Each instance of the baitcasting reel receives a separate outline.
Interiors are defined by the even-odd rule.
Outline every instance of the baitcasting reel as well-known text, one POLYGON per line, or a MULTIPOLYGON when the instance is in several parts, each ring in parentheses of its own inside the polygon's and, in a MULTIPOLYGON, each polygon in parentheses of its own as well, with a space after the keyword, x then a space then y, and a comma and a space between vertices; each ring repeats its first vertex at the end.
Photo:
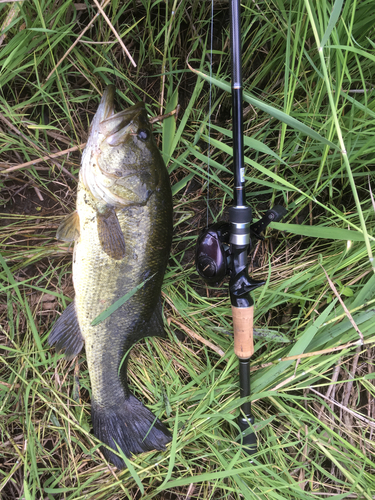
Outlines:
MULTIPOLYGON (((196 268, 198 273, 208 285, 215 285, 219 283, 228 275, 232 275, 233 265, 233 255, 230 242, 232 223, 222 221, 213 224, 204 229, 197 241, 195 257, 196 268)), ((258 221, 250 225, 250 238, 253 239, 263 240, 265 238, 261 234, 271 222, 276 222, 282 219, 287 212, 284 207, 277 205, 266 212, 264 216, 258 221)), ((246 293, 264 284, 258 281, 246 279, 247 283, 242 282, 242 287, 246 287, 246 293)), ((252 245, 250 243, 249 248, 249 253, 252 245)))

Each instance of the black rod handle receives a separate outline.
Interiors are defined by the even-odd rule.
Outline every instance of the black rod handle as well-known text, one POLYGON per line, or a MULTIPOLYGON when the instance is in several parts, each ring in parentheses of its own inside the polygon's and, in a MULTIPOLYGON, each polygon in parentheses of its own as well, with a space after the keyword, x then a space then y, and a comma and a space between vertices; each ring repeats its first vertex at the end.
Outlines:
MULTIPOLYGON (((255 432, 248 432, 244 435, 245 431, 248 431, 249 427, 254 424, 254 418, 251 412, 251 405, 250 401, 245 401, 241 407, 241 413, 237 421, 241 431, 244 450, 247 454, 251 455, 257 452, 257 438, 255 432)), ((240 357, 239 362, 240 388, 240 397, 242 398, 250 396, 250 359, 241 359, 240 357)))

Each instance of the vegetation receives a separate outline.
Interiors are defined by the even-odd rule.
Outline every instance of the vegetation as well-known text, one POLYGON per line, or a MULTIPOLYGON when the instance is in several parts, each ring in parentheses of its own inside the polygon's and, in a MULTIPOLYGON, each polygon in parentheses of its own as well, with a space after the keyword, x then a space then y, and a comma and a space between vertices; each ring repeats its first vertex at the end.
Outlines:
POLYGON ((245 142, 247 195, 256 219, 277 202, 289 210, 283 221, 270 226, 263 241, 256 242, 249 262, 251 275, 267 284, 254 292, 256 340, 252 366, 252 401, 259 447, 252 463, 237 444, 239 407, 238 362, 233 352, 231 315, 226 284, 209 290, 200 280, 193 265, 196 237, 208 221, 226 219, 232 197, 231 118, 228 2, 214 0, 212 19, 210 1, 138 0, 73 3, 69 0, 33 0, 14 4, 0 3, 1 40, 0 63, 1 300, 0 363, 0 496, 4 499, 239 499, 375 498, 374 430, 375 426, 374 379, 375 305, 374 248, 375 101, 374 97, 375 13, 372 0, 293 0, 244 0, 242 14, 245 142), (106 84, 116 83, 120 107, 144 99, 151 118, 180 108, 172 117, 154 122, 154 131, 170 173, 175 205, 175 229, 172 253, 162 292, 168 340, 146 340, 135 347, 128 373, 132 389, 173 431, 173 441, 165 453, 152 452, 133 458, 124 472, 110 467, 99 452, 99 443, 90 432, 90 384, 84 354, 69 364, 46 344, 51 327, 74 295, 71 272, 72 248, 54 239, 60 220, 73 210, 80 159, 91 120, 106 84), (124 46, 136 62, 132 65, 124 46))

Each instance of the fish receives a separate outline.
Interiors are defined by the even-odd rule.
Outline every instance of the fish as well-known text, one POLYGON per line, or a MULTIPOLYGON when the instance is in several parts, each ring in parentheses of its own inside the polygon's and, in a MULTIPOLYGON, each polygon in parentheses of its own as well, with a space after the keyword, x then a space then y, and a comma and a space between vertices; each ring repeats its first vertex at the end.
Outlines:
MULTIPOLYGON (((171 439, 170 431, 147 407, 130 392, 127 380, 127 367, 129 352, 136 342, 148 336, 165 336, 161 302, 161 288, 171 249, 173 222, 172 194, 168 172, 154 139, 143 101, 116 114, 114 104, 116 89, 110 84, 105 90, 90 128, 88 140, 82 155, 77 194, 76 210, 65 219, 57 230, 57 239, 74 242, 73 261, 73 282, 75 298, 55 323, 47 342, 70 361, 85 348, 91 387, 91 415, 94 435, 103 443, 116 451, 118 446, 126 457, 152 450, 164 450, 171 439), (108 316, 108 310, 112 305, 115 310, 108 316), (124 296, 129 297, 124 303, 124 296)), ((127 467, 123 459, 105 446, 102 451, 107 460, 120 469, 127 467)))

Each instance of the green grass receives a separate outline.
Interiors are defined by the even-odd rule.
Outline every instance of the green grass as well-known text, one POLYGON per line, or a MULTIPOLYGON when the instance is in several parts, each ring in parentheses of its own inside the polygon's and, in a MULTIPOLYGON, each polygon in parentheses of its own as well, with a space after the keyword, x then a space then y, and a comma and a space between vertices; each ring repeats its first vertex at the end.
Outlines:
POLYGON ((207 290, 194 270, 194 249, 197 236, 206 223, 209 196, 209 221, 224 219, 233 197, 228 3, 215 1, 213 66, 210 77, 210 2, 113 1, 102 7, 137 65, 135 69, 94 2, 75 4, 67 0, 19 2, 11 21, 4 26, 11 4, 0 3, 0 22, 5 35, 0 52, 0 203, 1 237, 0 284, 0 497, 6 499, 220 499, 250 499, 375 498, 373 434, 375 425, 374 388, 375 302, 374 250, 375 93, 375 14, 372 1, 244 1, 242 12, 246 184, 248 200, 257 219, 276 202, 287 207, 288 214, 282 222, 271 224, 264 241, 257 243, 249 262, 251 275, 267 284, 255 291, 255 351, 252 361, 252 402, 259 447, 252 464, 240 449, 236 420, 239 413, 238 362, 233 352, 232 325, 227 285, 207 290), (130 388, 173 430, 173 440, 165 452, 152 452, 133 458, 124 472, 110 468, 100 453, 98 440, 91 434, 90 383, 84 354, 70 364, 48 347, 47 338, 53 324, 74 296, 71 271, 72 248, 54 239, 60 220, 74 208, 80 157, 100 94, 108 83, 116 83, 121 107, 144 99, 150 116, 168 113, 180 105, 179 113, 153 126, 170 175, 174 197, 175 227, 172 254, 162 290, 168 340, 146 340, 135 347, 129 367, 130 388), (211 130, 209 124, 209 81, 212 85, 211 130), (208 183, 208 144, 211 152, 208 183))

